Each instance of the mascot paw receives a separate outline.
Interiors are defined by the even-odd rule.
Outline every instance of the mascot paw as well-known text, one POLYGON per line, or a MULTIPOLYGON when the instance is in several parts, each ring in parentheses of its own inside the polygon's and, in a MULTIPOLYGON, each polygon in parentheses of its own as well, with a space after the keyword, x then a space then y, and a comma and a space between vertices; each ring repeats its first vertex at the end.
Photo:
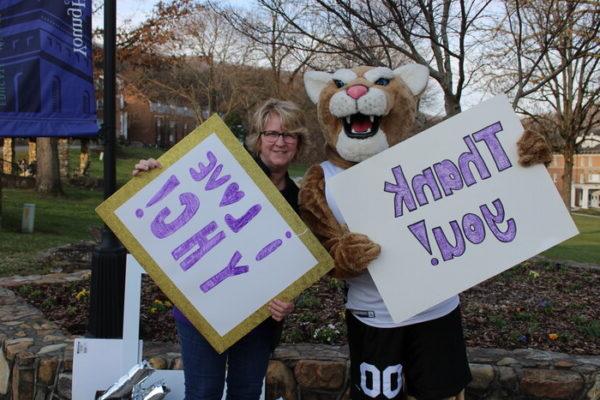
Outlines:
POLYGON ((339 238, 331 248, 330 252, 334 260, 337 267, 352 273, 359 273, 366 269, 371 262, 379 256, 381 249, 379 245, 373 242, 365 235, 357 233, 352 233, 348 232, 339 238))
POLYGON ((524 167, 526 167, 541 163, 548 165, 552 160, 552 154, 551 149, 546 140, 543 136, 535 132, 528 130, 526 130, 517 143, 519 159, 519 164, 524 167))

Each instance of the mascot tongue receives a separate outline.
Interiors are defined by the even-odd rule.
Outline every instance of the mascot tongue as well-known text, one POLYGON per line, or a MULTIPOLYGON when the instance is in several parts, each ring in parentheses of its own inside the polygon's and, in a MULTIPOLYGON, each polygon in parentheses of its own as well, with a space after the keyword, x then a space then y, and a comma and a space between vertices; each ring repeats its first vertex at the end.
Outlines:
POLYGON ((372 124, 369 118, 370 117, 365 116, 363 117, 357 118, 353 118, 352 120, 351 127, 353 132, 366 132, 371 130, 372 124))

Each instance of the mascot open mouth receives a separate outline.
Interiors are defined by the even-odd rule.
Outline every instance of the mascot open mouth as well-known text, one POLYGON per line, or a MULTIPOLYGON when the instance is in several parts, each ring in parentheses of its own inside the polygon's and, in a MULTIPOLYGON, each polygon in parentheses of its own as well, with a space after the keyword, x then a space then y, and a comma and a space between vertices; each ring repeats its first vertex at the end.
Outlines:
POLYGON ((359 113, 357 113, 341 118, 345 133, 349 137, 355 139, 365 139, 373 136, 378 132, 381 119, 380 116, 367 115, 359 113))

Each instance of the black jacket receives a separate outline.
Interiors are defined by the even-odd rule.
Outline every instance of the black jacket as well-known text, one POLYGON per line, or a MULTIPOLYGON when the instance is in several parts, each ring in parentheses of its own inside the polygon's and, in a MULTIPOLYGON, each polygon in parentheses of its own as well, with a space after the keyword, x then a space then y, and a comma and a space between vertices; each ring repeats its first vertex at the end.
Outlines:
MULTIPOLYGON (((286 184, 284 189, 280 191, 280 192, 296 213, 299 213, 298 196, 299 192, 299 188, 286 172, 286 184)), ((284 321, 278 322, 272 318, 268 318, 262 323, 271 325, 274 332, 272 344, 272 351, 279 344, 282 334, 284 321)), ((268 177, 270 175, 270 171, 266 165, 262 161, 259 156, 254 159, 268 177)))

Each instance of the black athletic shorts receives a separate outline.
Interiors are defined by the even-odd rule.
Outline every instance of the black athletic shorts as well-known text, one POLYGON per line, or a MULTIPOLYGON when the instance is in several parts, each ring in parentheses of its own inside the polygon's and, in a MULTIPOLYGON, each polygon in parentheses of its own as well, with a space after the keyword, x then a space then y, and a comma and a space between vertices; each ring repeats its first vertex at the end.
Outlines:
POLYGON ((362 323, 347 310, 346 315, 351 364, 351 396, 352 400, 373 399, 401 399, 404 392, 420 400, 437 400, 451 397, 459 393, 472 380, 467 359, 461 320, 460 305, 455 310, 438 319, 412 325, 395 328, 376 328, 362 323))

